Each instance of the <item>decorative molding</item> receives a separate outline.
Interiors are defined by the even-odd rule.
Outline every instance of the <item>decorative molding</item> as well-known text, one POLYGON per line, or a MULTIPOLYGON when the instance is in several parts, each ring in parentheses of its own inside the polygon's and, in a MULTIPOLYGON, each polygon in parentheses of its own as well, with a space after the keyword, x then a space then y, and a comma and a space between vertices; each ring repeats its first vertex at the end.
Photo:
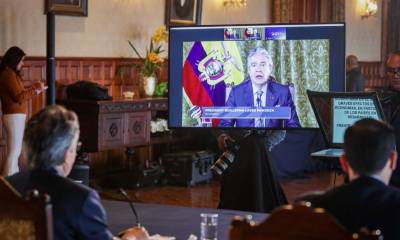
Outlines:
POLYGON ((122 102, 118 104, 111 104, 113 103, 102 105, 101 104, 100 112, 117 112, 136 111, 142 111, 150 109, 147 103, 143 102, 144 103, 134 103, 130 102, 122 103, 122 102))

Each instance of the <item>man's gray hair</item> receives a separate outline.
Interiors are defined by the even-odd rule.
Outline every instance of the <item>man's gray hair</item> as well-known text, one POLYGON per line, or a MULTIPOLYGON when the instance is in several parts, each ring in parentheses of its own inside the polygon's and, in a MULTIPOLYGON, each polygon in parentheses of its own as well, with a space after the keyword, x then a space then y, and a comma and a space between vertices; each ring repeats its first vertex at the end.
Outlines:
POLYGON ((247 58, 247 68, 250 69, 250 60, 254 55, 259 54, 260 54, 266 57, 267 61, 267 63, 272 70, 273 66, 273 63, 272 58, 268 52, 264 47, 260 46, 259 46, 250 50, 250 51, 247 58))
POLYGON ((25 156, 33 168, 46 170, 61 165, 64 161, 65 152, 70 148, 75 136, 79 133, 79 124, 77 116, 74 112, 68 110, 61 106, 56 105, 54 106, 48 106, 33 116, 27 124, 24 134, 23 147, 25 156))

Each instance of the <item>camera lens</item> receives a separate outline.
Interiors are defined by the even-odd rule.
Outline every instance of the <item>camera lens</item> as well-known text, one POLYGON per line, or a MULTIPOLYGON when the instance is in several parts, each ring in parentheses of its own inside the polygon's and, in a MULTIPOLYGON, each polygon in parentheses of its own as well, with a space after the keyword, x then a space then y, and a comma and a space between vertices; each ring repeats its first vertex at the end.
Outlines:
POLYGON ((219 175, 221 175, 223 173, 224 169, 221 169, 221 166, 220 166, 216 164, 215 163, 212 167, 211 165, 211 170, 219 175))

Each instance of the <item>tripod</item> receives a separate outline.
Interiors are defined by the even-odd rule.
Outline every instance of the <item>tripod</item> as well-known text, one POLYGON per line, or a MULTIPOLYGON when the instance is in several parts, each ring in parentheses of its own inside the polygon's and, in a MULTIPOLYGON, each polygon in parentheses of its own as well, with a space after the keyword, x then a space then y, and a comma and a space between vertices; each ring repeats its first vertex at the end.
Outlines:
POLYGON ((270 145, 268 143, 268 138, 273 135, 268 131, 263 131, 253 130, 244 132, 243 138, 239 142, 240 148, 231 166, 227 168, 221 177, 221 187, 219 208, 259 212, 271 212, 275 207, 288 203, 274 170, 272 158, 269 152, 270 145))

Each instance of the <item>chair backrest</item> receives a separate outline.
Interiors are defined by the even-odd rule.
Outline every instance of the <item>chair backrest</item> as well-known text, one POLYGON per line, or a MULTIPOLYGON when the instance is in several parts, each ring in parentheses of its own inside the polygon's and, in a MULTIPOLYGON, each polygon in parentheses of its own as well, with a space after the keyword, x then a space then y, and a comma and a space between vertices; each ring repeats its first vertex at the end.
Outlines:
POLYGON ((48 195, 39 195, 38 191, 34 190, 29 193, 26 199, 24 199, 4 178, 0 176, 0 233, 1 239, 6 240, 10 239, 49 240, 53 239, 52 209, 51 208, 50 199, 48 195))
POLYGON ((349 232, 322 208, 311 208, 309 203, 304 203, 304 202, 297 205, 285 205, 276 210, 265 220, 259 224, 255 224, 254 222, 236 217, 232 222, 230 232, 230 240, 288 240, 333 240, 338 239, 345 240, 358 239, 371 240, 375 239, 377 240, 381 239, 379 231, 371 233, 364 230, 359 234, 353 234, 349 232))

